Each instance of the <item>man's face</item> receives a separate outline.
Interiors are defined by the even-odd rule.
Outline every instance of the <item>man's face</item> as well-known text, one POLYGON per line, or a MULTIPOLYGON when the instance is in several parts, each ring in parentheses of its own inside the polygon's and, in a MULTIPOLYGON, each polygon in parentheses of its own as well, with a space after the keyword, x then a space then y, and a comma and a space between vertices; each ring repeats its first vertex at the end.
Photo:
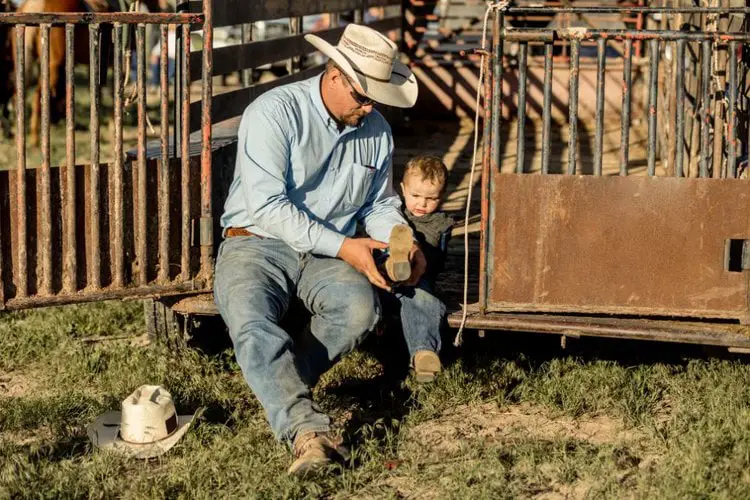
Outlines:
POLYGON ((356 127, 366 115, 372 112, 373 108, 373 102, 368 98, 357 91, 354 85, 344 73, 339 72, 338 84, 341 96, 340 102, 341 104, 340 112, 338 116, 339 121, 349 126, 356 127))
POLYGON ((431 180, 422 178, 418 173, 406 176, 401 184, 402 190, 406 207, 413 215, 420 217, 435 212, 440 204, 443 186, 438 183, 431 180))

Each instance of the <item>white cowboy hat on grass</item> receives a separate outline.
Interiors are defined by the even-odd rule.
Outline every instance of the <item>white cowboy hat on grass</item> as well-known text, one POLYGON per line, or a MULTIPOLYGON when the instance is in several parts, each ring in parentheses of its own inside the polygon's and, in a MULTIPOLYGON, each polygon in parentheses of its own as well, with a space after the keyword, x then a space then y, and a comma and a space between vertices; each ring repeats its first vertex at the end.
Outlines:
POLYGON ((122 402, 122 411, 111 411, 99 416, 87 429, 88 435, 95 447, 114 451, 133 458, 149 458, 158 456, 170 450, 186 432, 195 415, 177 415, 171 394, 161 387, 152 385, 143 385, 138 388, 122 402))
POLYGON ((310 34, 305 35, 305 39, 337 64, 351 80, 359 83, 362 93, 374 101, 386 105, 403 108, 411 107, 415 104, 418 93, 418 85, 415 77, 409 68, 398 60, 398 50, 396 44, 377 31, 362 25, 348 24, 337 45, 334 46, 316 35, 310 34))

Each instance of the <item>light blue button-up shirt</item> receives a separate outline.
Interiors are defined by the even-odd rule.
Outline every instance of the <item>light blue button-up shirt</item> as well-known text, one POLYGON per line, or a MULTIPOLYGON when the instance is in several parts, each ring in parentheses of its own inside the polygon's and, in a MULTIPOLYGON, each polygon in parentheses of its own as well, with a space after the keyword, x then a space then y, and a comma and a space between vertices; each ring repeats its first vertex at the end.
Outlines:
POLYGON ((261 236, 281 239, 297 251, 336 257, 345 237, 354 235, 358 219, 363 223, 366 231, 374 240, 387 241, 392 227, 405 221, 400 211, 401 201, 393 189, 392 174, 393 139, 389 125, 378 111, 374 110, 361 121, 358 127, 346 127, 340 131, 323 104, 320 88, 321 75, 313 78, 279 87, 265 93, 248 106, 242 117, 238 134, 239 143, 234 175, 221 220, 222 227, 244 228, 261 236))

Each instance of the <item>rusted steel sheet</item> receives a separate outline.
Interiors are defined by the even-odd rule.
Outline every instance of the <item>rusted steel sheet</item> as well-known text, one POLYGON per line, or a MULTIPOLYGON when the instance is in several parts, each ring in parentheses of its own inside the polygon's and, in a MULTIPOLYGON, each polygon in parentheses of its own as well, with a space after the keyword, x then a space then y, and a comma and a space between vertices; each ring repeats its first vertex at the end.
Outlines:
MULTIPOLYGON (((474 329, 528 332, 554 334, 574 337, 585 336, 698 344, 742 348, 746 349, 750 347, 750 327, 733 324, 640 319, 589 317, 554 315, 499 313, 481 315, 474 313, 467 316, 466 327, 474 329)), ((461 313, 455 313, 448 316, 449 326, 456 327, 461 323, 461 313)))
POLYGON ((31 25, 48 24, 52 25, 75 24, 112 23, 117 22, 132 24, 140 23, 151 24, 202 24, 203 18, 202 14, 174 13, 2 13, 0 17, 0 24, 24 24, 31 25))
POLYGON ((634 177, 563 176, 496 174, 493 179, 492 217, 504 223, 496 225, 492 236, 493 259, 489 309, 496 311, 527 310, 748 319, 747 272, 729 272, 724 269, 726 239, 750 239, 750 192, 747 181, 634 177))

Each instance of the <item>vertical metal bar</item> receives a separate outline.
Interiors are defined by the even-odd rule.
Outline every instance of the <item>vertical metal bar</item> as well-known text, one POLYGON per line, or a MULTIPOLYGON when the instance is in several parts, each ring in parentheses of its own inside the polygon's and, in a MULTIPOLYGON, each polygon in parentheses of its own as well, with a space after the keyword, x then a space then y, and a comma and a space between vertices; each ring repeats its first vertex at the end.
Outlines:
POLYGON ((41 114, 41 168, 38 173, 40 178, 38 185, 41 191, 40 201, 42 206, 37 208, 40 215, 40 222, 37 242, 38 254, 41 258, 41 275, 40 294, 49 295, 52 291, 52 247, 51 243, 52 227, 51 211, 50 132, 50 50, 49 38, 51 25, 47 24, 40 24, 40 31, 41 50, 40 61, 41 114))
POLYGON ((542 153, 542 161, 541 170, 542 174, 549 174, 549 163, 551 151, 551 98, 553 63, 553 43, 548 41, 545 45, 543 105, 542 153))
POLYGON ((99 144, 100 128, 99 117, 101 105, 100 101, 99 66, 99 54, 100 50, 99 35, 99 24, 90 24, 89 29, 90 79, 90 94, 91 98, 90 113, 91 162, 90 169, 90 202, 89 223, 91 228, 89 245, 91 252, 91 259, 88 265, 88 276, 89 286, 95 289, 101 288, 101 273, 100 196, 100 157, 99 144))
POLYGON ((518 60, 519 68, 518 106, 517 131, 517 154, 516 173, 521 174, 524 172, 525 151, 525 135, 526 113, 527 66, 528 43, 522 41, 519 46, 518 60))
POLYGON ((497 11, 493 21, 492 75, 493 79, 492 99, 491 104, 493 111, 491 126, 491 175, 500 171, 501 159, 502 152, 499 143, 501 130, 502 114, 502 96, 503 74, 503 55, 504 45, 501 31, 503 26, 503 14, 497 11))
POLYGON ((648 120, 648 135, 647 158, 647 172, 648 176, 655 176, 656 156, 657 110, 658 78, 659 50, 659 41, 653 38, 649 43, 650 70, 649 75, 649 97, 648 120))
POLYGON ((117 22, 114 27, 114 62, 113 66, 114 86, 114 152, 113 173, 112 177, 114 186, 113 215, 111 219, 111 224, 113 232, 113 256, 112 267, 113 283, 115 287, 124 287, 124 281, 124 205, 123 172, 124 165, 123 150, 123 122, 122 118, 123 108, 123 70, 122 66, 123 48, 123 25, 117 22))
POLYGON ((145 25, 140 23, 137 27, 136 39, 137 53, 137 105, 138 125, 137 140, 138 144, 137 159, 137 211, 138 215, 136 237, 136 252, 138 263, 139 284, 145 286, 148 282, 148 258, 147 227, 147 187, 146 164, 146 61, 145 38, 145 25))
POLYGON ((64 210, 64 251, 63 288, 68 293, 73 293, 77 287, 76 221, 76 192, 75 173, 76 169, 75 154, 75 99, 74 66, 75 24, 65 24, 66 42, 66 69, 65 73, 66 103, 66 189, 64 197, 65 201, 64 210))
MULTIPOLYGON (((482 145, 483 151, 482 160, 480 226, 480 247, 485 248, 487 241, 490 236, 487 231, 487 223, 489 219, 489 195, 490 176, 495 174, 489 170, 493 153, 492 149, 493 139, 491 129, 493 114, 497 112, 491 105, 493 101, 492 88, 492 76, 489 57, 483 56, 482 61, 484 76, 483 88, 484 100, 484 121, 482 145)), ((487 259, 488 255, 486 251, 480 251, 480 274, 482 282, 479 293, 480 311, 483 315, 486 310, 487 299, 486 276, 487 259)), ((469 204, 470 200, 466 199, 469 204)))
POLYGON ((601 176, 602 172, 603 142, 604 116, 605 67, 606 39, 600 37, 597 41, 597 76, 596 99, 595 124, 594 164, 594 175, 601 176))
POLYGON ((737 170, 736 159, 737 142, 736 119, 737 95, 737 42, 731 41, 728 48, 729 79, 728 86, 728 100, 729 98, 727 117, 727 150, 728 176, 735 179, 737 170))
POLYGON ((676 117, 675 138, 676 142, 675 157, 675 175, 678 177, 684 177, 684 168, 683 170, 685 146, 684 148, 685 110, 684 96, 685 94, 685 51, 686 41, 684 39, 676 41, 676 81, 675 85, 676 89, 676 117))
POLYGON ((170 181, 169 167, 170 163, 168 137, 169 128, 168 101, 168 47, 169 25, 161 25, 160 91, 161 97, 161 119, 160 131, 161 153, 158 206, 159 216, 159 267, 158 278, 163 284, 169 280, 169 255, 170 223, 169 219, 170 195, 169 185, 170 181))
POLYGON ((569 80, 569 133, 568 156, 568 163, 567 174, 572 175, 576 174, 577 152, 578 100, 579 78, 579 60, 580 40, 575 39, 571 41, 570 79, 569 80))
POLYGON ((485 126, 483 147, 487 148, 482 165, 482 191, 481 196, 479 275, 479 306, 480 314, 486 314, 488 300, 488 284, 491 271, 488 267, 491 241, 491 233, 492 176, 499 172, 500 164, 500 148, 499 141, 502 111, 502 101, 501 97, 503 73, 502 61, 503 55, 503 45, 501 31, 503 16, 501 12, 496 11, 493 18, 492 33, 492 69, 490 73, 490 61, 486 57, 484 69, 486 77, 484 90, 485 98, 485 126), (487 117, 488 110, 490 120, 488 124, 487 117))
POLYGON ((191 243, 190 239, 191 219, 190 188, 190 156, 189 152, 190 144, 190 73, 189 69, 190 49, 190 25, 182 25, 183 37, 182 79, 181 83, 182 89, 182 123, 181 154, 181 195, 182 209, 181 260, 181 280, 187 280, 190 276, 190 251, 191 243))
POLYGON ((621 114, 621 143, 620 176, 626 176, 628 167, 629 157, 629 141, 631 101, 632 81, 632 39, 626 39, 624 47, 624 53, 623 80, 622 84, 623 92, 621 114))
POLYGON ((204 37, 203 52, 202 97, 202 115, 201 119, 202 135, 201 164, 201 213, 200 232, 201 254, 201 273, 207 286, 212 286, 213 278, 213 232, 212 199, 212 127, 211 121, 213 58, 212 50, 213 30, 213 0, 203 0, 204 24, 203 31, 204 37))
POLYGON ((17 197, 18 202, 17 211, 17 226, 16 230, 18 239, 17 254, 17 273, 15 273, 16 297, 24 297, 28 295, 27 251, 27 221, 26 212, 27 208, 26 197, 26 138, 25 85, 25 25, 16 25, 16 66, 15 70, 16 78, 16 117, 17 197))
POLYGON ((708 169, 708 165, 710 142, 710 124, 711 120, 710 111, 710 84, 711 62, 711 40, 703 40, 702 45, 701 62, 702 66, 701 99, 701 119, 702 123, 701 134, 700 173, 700 177, 708 177, 709 173, 708 169))

